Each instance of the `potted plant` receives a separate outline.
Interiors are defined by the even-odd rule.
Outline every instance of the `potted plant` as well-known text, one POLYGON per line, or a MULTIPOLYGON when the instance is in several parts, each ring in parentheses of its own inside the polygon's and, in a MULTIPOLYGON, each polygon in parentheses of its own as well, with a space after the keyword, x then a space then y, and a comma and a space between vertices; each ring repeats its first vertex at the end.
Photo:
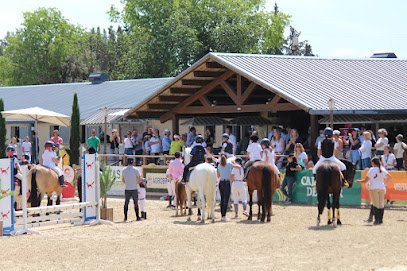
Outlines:
POLYGON ((100 193, 102 202, 101 211, 101 219, 106 220, 113 221, 113 208, 107 208, 107 194, 109 190, 110 190, 114 183, 115 179, 114 173, 110 166, 106 166, 101 173, 100 178, 100 193))

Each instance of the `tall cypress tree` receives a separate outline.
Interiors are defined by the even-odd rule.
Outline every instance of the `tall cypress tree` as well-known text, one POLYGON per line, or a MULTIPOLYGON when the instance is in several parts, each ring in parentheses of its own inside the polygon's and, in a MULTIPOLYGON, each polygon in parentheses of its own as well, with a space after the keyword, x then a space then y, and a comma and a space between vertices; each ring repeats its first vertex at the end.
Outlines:
POLYGON ((75 92, 74 96, 72 108, 71 122, 70 137, 70 153, 69 151, 70 158, 70 163, 75 164, 79 165, 80 151, 79 153, 80 141, 80 114, 79 110, 77 94, 75 92))
MULTIPOLYGON (((0 158, 6 157, 5 148, 6 150, 6 123, 1 113, 0 114, 0 158)), ((3 111, 4 111, 4 104, 2 99, 0 97, 0 112, 3 111)))

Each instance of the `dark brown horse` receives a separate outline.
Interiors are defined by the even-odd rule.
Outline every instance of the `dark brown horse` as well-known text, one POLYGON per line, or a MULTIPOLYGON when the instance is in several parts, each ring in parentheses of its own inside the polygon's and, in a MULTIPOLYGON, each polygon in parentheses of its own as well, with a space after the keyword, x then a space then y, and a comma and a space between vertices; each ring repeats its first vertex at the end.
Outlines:
POLYGON ((278 172, 275 172, 275 169, 272 165, 262 161, 258 161, 253 164, 249 170, 247 174, 247 183, 249 195, 249 202, 250 210, 248 220, 252 220, 252 214, 253 194, 254 190, 257 190, 258 215, 257 219, 264 223, 267 214, 267 222, 270 222, 270 218, 272 213, 272 204, 273 196, 275 191, 279 186, 279 177, 278 172), (260 206, 262 207, 262 212, 260 207, 260 206))
MULTIPOLYGON (((342 187, 342 179, 340 169, 336 163, 329 161, 324 161, 321 165, 317 170, 316 175, 316 188, 318 200, 318 209, 317 226, 319 226, 321 221, 320 216, 321 216, 326 204, 328 209, 328 224, 336 224, 341 225, 339 206, 340 208, 340 201, 339 203, 342 187), (332 196, 332 213, 331 210, 331 204, 329 196, 331 194, 332 196)), ((352 188, 355 171, 355 165, 347 160, 340 160, 345 164, 347 169, 344 177, 348 184, 348 188, 352 188)))

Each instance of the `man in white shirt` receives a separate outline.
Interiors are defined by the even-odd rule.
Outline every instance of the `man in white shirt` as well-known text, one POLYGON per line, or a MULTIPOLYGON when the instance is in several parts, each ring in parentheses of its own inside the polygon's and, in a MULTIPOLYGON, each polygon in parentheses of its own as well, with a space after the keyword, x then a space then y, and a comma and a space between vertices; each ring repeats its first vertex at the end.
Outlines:
POLYGON ((237 145, 237 141, 235 135, 233 135, 230 127, 228 127, 227 129, 226 127, 225 133, 229 135, 229 141, 233 146, 233 154, 237 153, 236 152, 237 145))
POLYGON ((30 161, 31 159, 31 151, 32 145, 30 141, 28 136, 26 136, 25 139, 26 140, 22 143, 23 155, 25 155, 27 160, 30 161))

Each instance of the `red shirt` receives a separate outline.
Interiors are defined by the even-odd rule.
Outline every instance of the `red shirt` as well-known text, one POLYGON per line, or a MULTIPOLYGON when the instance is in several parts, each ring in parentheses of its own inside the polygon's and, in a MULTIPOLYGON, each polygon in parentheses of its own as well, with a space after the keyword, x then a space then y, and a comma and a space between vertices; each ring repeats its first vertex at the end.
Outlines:
POLYGON ((63 144, 63 140, 60 136, 54 137, 56 136, 52 137, 49 139, 55 143, 55 144, 59 144, 59 145, 63 144))

